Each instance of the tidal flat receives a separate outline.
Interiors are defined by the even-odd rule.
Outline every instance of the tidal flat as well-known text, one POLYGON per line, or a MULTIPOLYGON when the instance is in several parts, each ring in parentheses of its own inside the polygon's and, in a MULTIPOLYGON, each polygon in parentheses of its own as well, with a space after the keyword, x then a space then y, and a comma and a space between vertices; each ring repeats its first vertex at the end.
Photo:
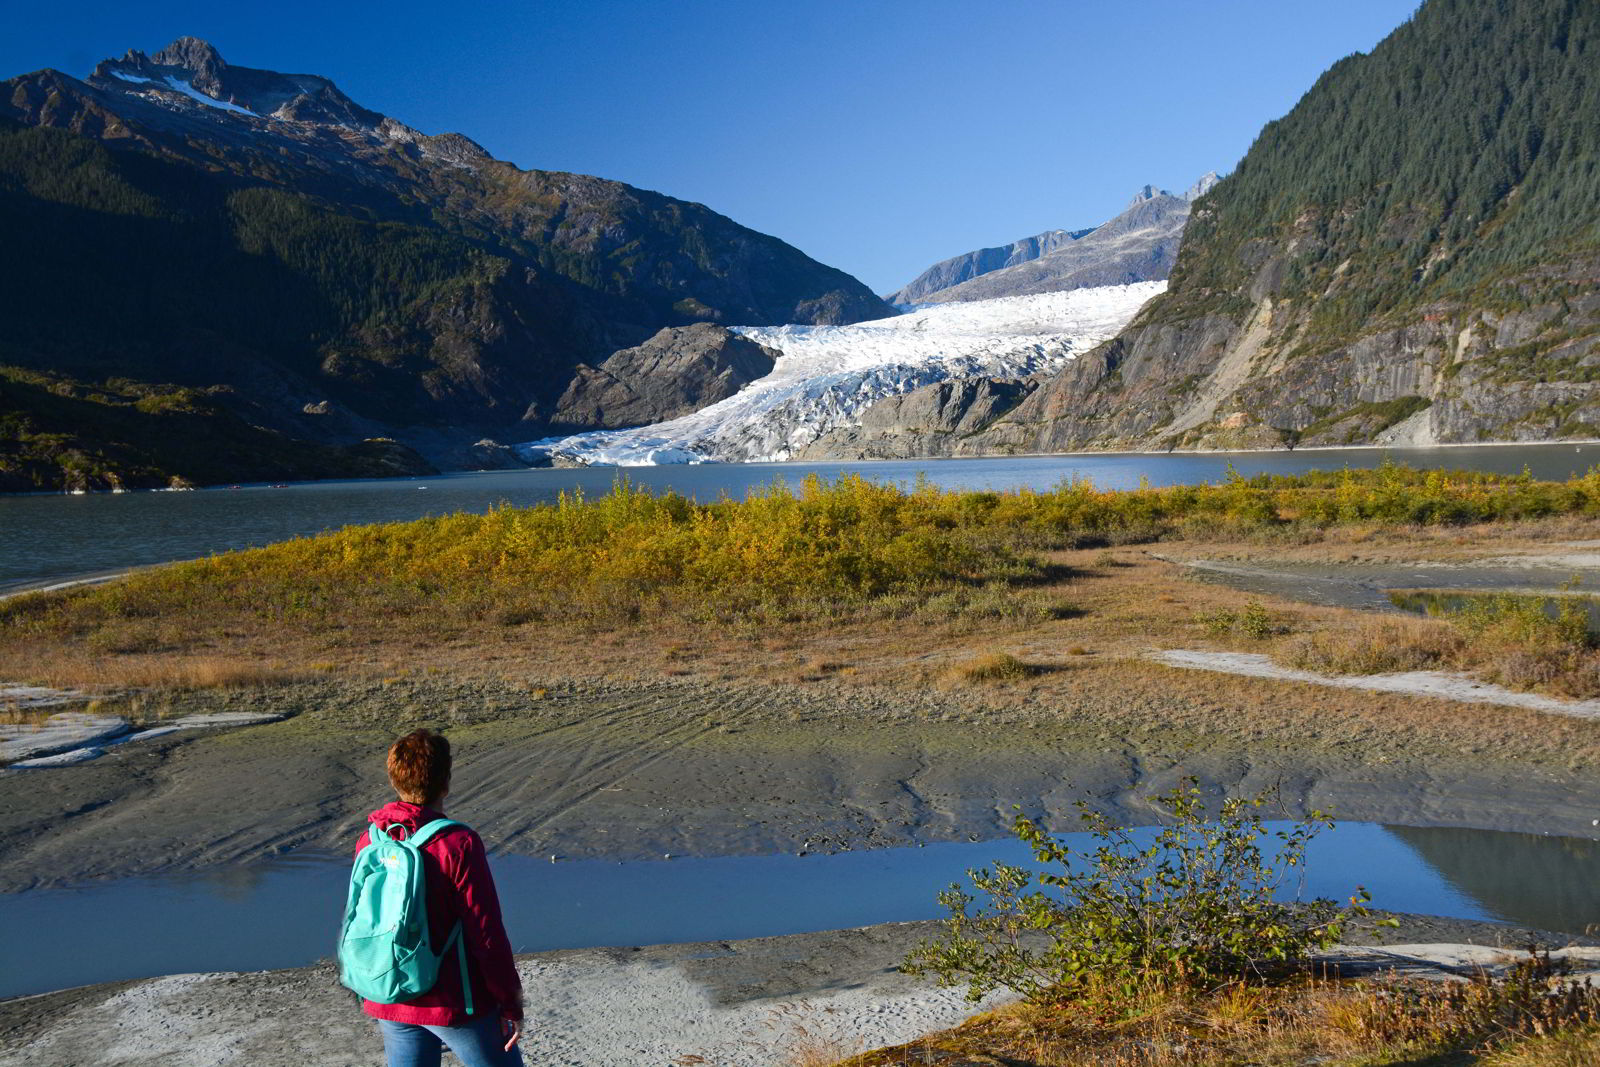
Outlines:
MULTIPOLYGON (((1275 683, 1148 667, 1141 673, 1166 685, 1122 689, 1114 706, 1102 685, 1067 707, 1038 700, 993 706, 967 693, 820 692, 804 686, 573 682, 536 690, 490 681, 321 681, 175 697, 182 709, 286 711, 286 721, 218 734, 184 732, 116 749, 81 767, 0 773, 0 845, 9 856, 0 884, 8 892, 94 879, 239 864, 299 849, 346 850, 382 794, 382 752, 397 731, 421 722, 448 729, 459 752, 452 811, 472 821, 494 848, 540 857, 628 859, 832 851, 1005 836, 1018 803, 1067 824, 1079 797, 1129 824, 1149 819, 1141 798, 1190 774, 1218 796, 1280 789, 1285 818, 1319 807, 1348 820, 1589 836, 1600 810, 1600 779, 1587 768, 1598 724, 1553 722, 1541 744, 1483 750, 1440 726, 1352 729, 1350 704, 1368 704, 1375 719, 1406 699, 1297 686, 1293 701, 1274 702, 1275 683), (1257 714, 1234 731, 1205 728, 1232 692, 1250 695, 1257 714)), ((1520 722, 1532 731, 1548 725, 1541 713, 1458 705, 1461 735, 1520 722)))

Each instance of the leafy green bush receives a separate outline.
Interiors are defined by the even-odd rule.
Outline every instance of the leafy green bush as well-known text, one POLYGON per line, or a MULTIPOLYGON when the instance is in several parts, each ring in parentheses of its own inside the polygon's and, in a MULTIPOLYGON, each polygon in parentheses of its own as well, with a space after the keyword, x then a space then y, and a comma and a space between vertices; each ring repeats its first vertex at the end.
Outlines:
POLYGON ((1208 816, 1194 778, 1152 799, 1165 824, 1149 844, 1078 802, 1079 818, 1097 844, 1080 853, 1026 816, 1018 815, 1013 829, 1044 869, 1037 873, 1008 864, 967 872, 975 888, 989 899, 976 911, 977 896, 956 883, 939 896, 950 913, 942 937, 917 947, 902 965, 911 974, 932 974, 944 986, 967 985, 971 1001, 1004 987, 1034 1003, 1085 995, 1115 1003, 1128 1001, 1151 984, 1179 983, 1206 988, 1245 978, 1266 978, 1337 942, 1350 920, 1369 915, 1367 891, 1358 888, 1345 906, 1328 899, 1289 903, 1278 898, 1286 879, 1303 868, 1307 844, 1332 821, 1315 810, 1288 829, 1271 831, 1262 819, 1270 794, 1226 800, 1216 816, 1208 816), (1278 842, 1271 857, 1262 847, 1269 836, 1278 842))
POLYGON ((1210 637, 1242 636, 1259 640, 1288 632, 1287 625, 1278 620, 1259 602, 1251 601, 1240 611, 1221 609, 1199 615, 1198 620, 1210 637))

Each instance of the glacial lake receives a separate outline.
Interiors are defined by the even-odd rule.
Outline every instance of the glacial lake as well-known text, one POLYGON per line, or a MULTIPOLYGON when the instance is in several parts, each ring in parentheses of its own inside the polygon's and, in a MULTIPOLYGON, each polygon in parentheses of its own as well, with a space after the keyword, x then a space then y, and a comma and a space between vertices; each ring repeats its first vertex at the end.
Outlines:
MULTIPOLYGON (((833 855, 684 858, 643 862, 578 861, 553 863, 525 856, 499 855, 491 860, 511 941, 518 952, 597 946, 626 946, 780 935, 941 916, 934 895, 966 870, 1000 861, 1025 864, 1029 855, 1017 841, 1007 840, 838 853, 833 855)), ((0 998, 98 982, 197 971, 274 969, 305 965, 332 954, 344 899, 349 858, 301 854, 257 864, 179 875, 124 879, 0 896, 0 998)), ((1285 885, 1286 896, 1343 898, 1363 883, 1377 908, 1458 918, 1501 920, 1545 930, 1579 932, 1600 923, 1600 842, 1517 833, 1343 823, 1312 842, 1304 882, 1285 885)), ((1065 837, 1082 847, 1083 834, 1065 837)))
POLYGON ((69 495, 51 494, 0 495, 0 593, 43 581, 78 577, 250 547, 348 525, 412 519, 427 515, 484 511, 500 503, 525 505, 551 501, 564 491, 604 494, 619 476, 655 490, 671 489, 704 501, 725 493, 737 497, 781 477, 792 485, 812 473, 828 478, 854 473, 874 481, 913 484, 919 475, 944 488, 1009 490, 1024 487, 1047 489, 1067 479, 1088 478, 1104 488, 1132 488, 1143 479, 1156 486, 1222 480, 1230 464, 1245 475, 1378 466, 1385 457, 1420 468, 1466 468, 1510 474, 1528 468, 1538 478, 1562 480, 1600 463, 1600 444, 1389 449, 1336 449, 1198 454, 1096 453, 1032 457, 813 464, 726 464, 617 468, 545 469, 451 474, 417 478, 296 483, 280 488, 256 485, 183 492, 69 495))

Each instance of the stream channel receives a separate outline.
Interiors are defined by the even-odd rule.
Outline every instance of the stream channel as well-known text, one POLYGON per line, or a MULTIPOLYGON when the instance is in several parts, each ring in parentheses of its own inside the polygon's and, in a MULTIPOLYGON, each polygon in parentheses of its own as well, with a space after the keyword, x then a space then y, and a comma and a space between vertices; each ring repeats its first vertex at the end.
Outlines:
MULTIPOLYGON (((503 853, 492 860, 510 939, 518 952, 749 938, 941 917, 935 894, 970 868, 1002 862, 1032 866, 1026 848, 1012 840, 840 852, 832 855, 692 858, 623 862, 593 860, 556 863, 503 853)), ((331 955, 345 892, 349 858, 300 854, 245 866, 0 895, 0 997, 161 974, 296 967, 331 955)), ((1343 899, 1364 884, 1377 908, 1454 918, 1500 920, 1538 929, 1579 933, 1600 922, 1600 842, 1532 834, 1349 822, 1312 840, 1302 884, 1297 878, 1280 887, 1283 897, 1343 899)), ((1085 834, 1062 835, 1074 847, 1093 846, 1085 834)))

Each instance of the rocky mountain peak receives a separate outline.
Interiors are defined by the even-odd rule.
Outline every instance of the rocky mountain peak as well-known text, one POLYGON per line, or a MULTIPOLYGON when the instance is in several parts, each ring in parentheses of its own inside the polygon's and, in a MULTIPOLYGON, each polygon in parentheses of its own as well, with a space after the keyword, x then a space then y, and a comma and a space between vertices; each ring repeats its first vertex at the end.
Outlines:
POLYGON ((1183 194, 1183 199, 1192 202, 1211 190, 1220 180, 1219 176, 1216 171, 1210 171, 1201 178, 1183 194))
POLYGON ((332 125, 371 130, 380 126, 384 117, 355 103, 326 78, 310 74, 289 74, 228 64, 212 44, 196 37, 183 36, 151 56, 132 49, 119 60, 105 60, 96 67, 89 80, 95 87, 131 94, 193 116, 198 103, 213 120, 226 114, 316 125, 332 125))
POLYGON ((216 48, 204 40, 190 36, 182 36, 150 57, 153 62, 159 65, 179 68, 197 75, 215 76, 228 66, 216 48))
POLYGON ((1170 192, 1148 184, 1140 188, 1128 205, 1129 209, 1136 207, 1159 196, 1172 196, 1170 192))

